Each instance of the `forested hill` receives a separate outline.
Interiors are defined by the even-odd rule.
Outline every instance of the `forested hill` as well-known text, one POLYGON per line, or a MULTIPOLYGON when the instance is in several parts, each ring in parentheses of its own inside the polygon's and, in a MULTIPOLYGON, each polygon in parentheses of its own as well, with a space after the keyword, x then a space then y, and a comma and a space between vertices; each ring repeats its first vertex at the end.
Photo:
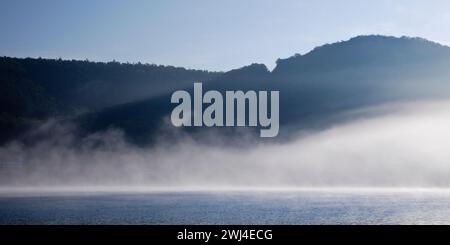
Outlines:
POLYGON ((98 110, 105 107, 151 98, 187 86, 196 81, 209 81, 222 73, 197 70, 190 70, 178 67, 144 64, 133 64, 114 62, 106 63, 74 60, 21 58, 0 57, 0 142, 10 139, 25 128, 31 122, 36 119, 43 119, 51 116, 72 114, 78 111, 87 111, 98 110))
POLYGON ((421 38, 374 36, 359 36, 348 40, 318 47, 307 53, 278 60, 276 68, 271 72, 262 64, 254 64, 224 73, 218 73, 163 66, 136 64, 106 63, 37 59, 0 58, 0 138, 3 142, 16 136, 21 132, 35 119, 43 119, 56 115, 74 115, 74 112, 84 112, 76 119, 87 133, 100 131, 113 127, 122 129, 128 138, 137 142, 147 143, 158 132, 158 128, 174 107, 170 102, 172 92, 179 89, 192 89, 192 82, 204 81, 204 90, 280 90, 280 136, 292 133, 291 129, 311 125, 318 125, 340 113, 350 110, 392 102, 431 99, 450 99, 450 48, 421 38))

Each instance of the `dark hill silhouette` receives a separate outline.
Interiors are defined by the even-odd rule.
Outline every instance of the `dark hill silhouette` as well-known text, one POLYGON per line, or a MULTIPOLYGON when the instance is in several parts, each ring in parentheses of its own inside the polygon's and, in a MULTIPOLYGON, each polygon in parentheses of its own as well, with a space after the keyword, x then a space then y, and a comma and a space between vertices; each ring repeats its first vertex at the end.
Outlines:
MULTIPOLYGON (((419 38, 375 36, 360 36, 348 40, 315 48, 309 53, 278 60, 276 68, 271 72, 263 65, 255 64, 221 74, 196 71, 181 71, 190 74, 195 81, 211 80, 204 85, 204 90, 213 89, 221 91, 230 90, 280 90, 280 135, 288 135, 294 128, 316 126, 328 123, 333 118, 345 111, 388 102, 450 97, 450 48, 442 45, 419 38)), ((152 139, 163 121, 170 113, 173 107, 169 102, 172 91, 183 88, 192 89, 192 81, 169 83, 175 85, 146 98, 140 91, 136 97, 132 96, 136 88, 144 89, 135 83, 131 84, 132 79, 146 76, 137 72, 143 66, 109 64, 113 66, 123 66, 136 71, 137 75, 130 76, 128 87, 131 102, 118 105, 111 102, 107 103, 103 101, 118 101, 114 92, 110 95, 100 96, 97 104, 96 96, 92 97, 90 108, 100 108, 106 105, 111 106, 80 116, 79 120, 87 132, 91 132, 116 127, 123 129, 132 141, 144 143, 152 139), (133 102, 133 98, 140 99, 133 102)), ((43 91, 42 96, 30 97, 32 100, 53 103, 44 99, 55 94, 53 85, 37 83, 36 91, 43 91)), ((103 70, 104 64, 96 64, 94 70, 101 70, 105 76, 110 76, 112 80, 117 69, 103 70)), ((169 71, 160 75, 162 80, 170 80, 174 75, 169 71)), ((89 86, 83 85, 76 89, 70 88, 66 90, 68 94, 83 88, 90 92, 89 86)), ((117 83, 112 82, 112 87, 106 87, 104 91, 112 91, 123 86, 114 87, 117 83)), ((76 71, 83 76, 85 71, 81 69, 76 71)), ((51 68, 44 73, 52 76, 51 68)), ((156 87, 164 83, 151 83, 156 87)), ((56 102, 54 108, 61 108, 56 102)), ((65 74, 59 74, 62 80, 65 74)), ((31 61, 39 63, 39 59, 31 61)), ((83 102, 90 100, 78 99, 83 102)), ((57 102, 66 100, 56 99, 57 102)), ((77 98, 75 95, 68 98, 77 98)))

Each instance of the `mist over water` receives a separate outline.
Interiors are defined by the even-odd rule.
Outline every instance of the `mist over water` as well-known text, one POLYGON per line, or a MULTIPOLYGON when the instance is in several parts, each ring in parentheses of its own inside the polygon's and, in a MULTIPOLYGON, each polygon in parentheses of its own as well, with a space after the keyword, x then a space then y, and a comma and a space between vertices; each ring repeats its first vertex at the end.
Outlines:
MULTIPOLYGON (((80 140, 76 139, 76 125, 62 125, 53 119, 37 128, 35 133, 44 132, 52 132, 50 136, 30 145, 26 145, 19 142, 12 142, 0 148, 0 182, 3 189, 18 187, 44 188, 49 187, 99 187, 115 189, 119 187, 132 188, 163 188, 168 187, 176 189, 197 188, 225 188, 342 187, 450 188, 450 101, 434 101, 384 106, 390 110, 375 108, 367 109, 367 117, 353 120, 333 126, 321 131, 309 132, 300 132, 298 137, 288 142, 272 144, 261 144, 255 139, 252 146, 244 149, 231 143, 223 142, 217 145, 203 143, 186 135, 180 136, 176 142, 163 140, 151 147, 139 147, 127 142, 122 132, 114 129, 87 136, 80 140)), ((246 140, 253 141, 250 137, 242 136, 246 140)))

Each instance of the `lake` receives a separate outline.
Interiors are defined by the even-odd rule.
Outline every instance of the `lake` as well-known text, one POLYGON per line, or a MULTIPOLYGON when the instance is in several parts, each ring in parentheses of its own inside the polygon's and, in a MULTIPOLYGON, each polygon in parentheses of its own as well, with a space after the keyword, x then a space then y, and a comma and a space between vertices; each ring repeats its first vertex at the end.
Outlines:
POLYGON ((343 191, 265 191, 172 192, 99 192, 39 193, 19 194, 9 193, 0 195, 0 224, 450 224, 450 192, 444 191, 432 191, 428 192, 414 191, 385 192, 343 191))

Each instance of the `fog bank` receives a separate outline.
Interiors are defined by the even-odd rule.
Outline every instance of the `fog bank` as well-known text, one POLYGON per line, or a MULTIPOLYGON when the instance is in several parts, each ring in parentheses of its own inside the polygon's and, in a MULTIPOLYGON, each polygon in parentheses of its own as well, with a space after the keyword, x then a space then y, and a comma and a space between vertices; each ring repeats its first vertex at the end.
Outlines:
POLYGON ((232 144, 204 144, 185 135, 180 137, 176 143, 162 141, 152 147, 140 147, 127 143, 120 130, 112 130, 87 136, 80 141, 75 140, 76 125, 61 125, 54 121, 50 121, 35 130, 52 132, 51 137, 47 137, 34 144, 26 146, 18 142, 12 142, 0 148, 0 182, 2 188, 17 187, 77 187, 98 186, 106 189, 110 187, 145 188, 159 188, 184 189, 189 188, 222 189, 239 187, 258 188, 268 187, 272 188, 283 187, 375 187, 425 188, 450 187, 450 101, 436 101, 385 106, 390 112, 377 113, 381 108, 369 109, 368 118, 358 119, 317 132, 302 133, 293 141, 274 144, 261 144, 256 141, 253 147, 243 149, 232 144))

